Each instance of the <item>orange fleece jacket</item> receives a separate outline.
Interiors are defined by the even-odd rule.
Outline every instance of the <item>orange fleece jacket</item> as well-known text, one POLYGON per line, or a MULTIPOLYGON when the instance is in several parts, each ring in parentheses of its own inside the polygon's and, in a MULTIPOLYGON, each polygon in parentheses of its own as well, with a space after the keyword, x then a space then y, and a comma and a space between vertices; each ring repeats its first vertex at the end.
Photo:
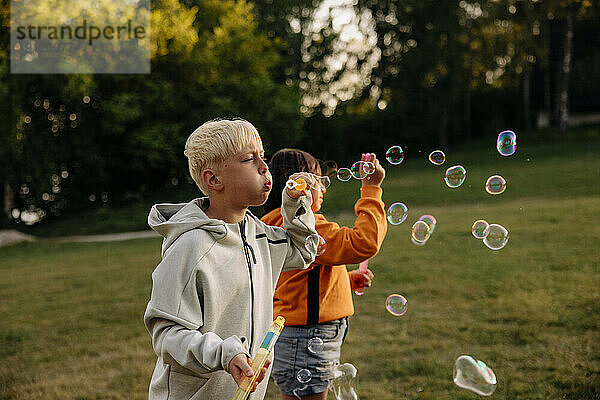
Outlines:
MULTIPOLYGON (((382 189, 376 186, 363 186, 361 190, 361 198, 357 200, 354 209, 357 216, 353 227, 340 227, 336 222, 329 222, 322 214, 315 214, 315 225, 317 232, 326 240, 326 249, 308 269, 281 272, 274 295, 274 316, 281 315, 285 317, 285 326, 295 326, 327 322, 354 314, 351 281, 345 264, 356 264, 377 254, 387 232, 387 224, 385 206, 381 199, 382 189)), ((261 220, 269 225, 282 226, 282 218, 279 207, 263 216, 261 220)))

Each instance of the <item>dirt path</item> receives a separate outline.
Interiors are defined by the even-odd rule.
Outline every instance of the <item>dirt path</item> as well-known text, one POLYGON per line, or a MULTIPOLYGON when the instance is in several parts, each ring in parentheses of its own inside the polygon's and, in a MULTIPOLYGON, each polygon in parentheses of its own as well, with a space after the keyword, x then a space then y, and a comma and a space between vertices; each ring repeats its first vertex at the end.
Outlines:
MULTIPOLYGON (((139 231, 137 232, 130 232, 96 235, 81 235, 60 237, 44 239, 59 242, 95 242, 120 241, 133 239, 159 237, 157 233, 153 231, 139 231)), ((26 241, 35 241, 38 239, 34 236, 25 234, 15 230, 0 230, 0 247, 12 245, 26 241)))

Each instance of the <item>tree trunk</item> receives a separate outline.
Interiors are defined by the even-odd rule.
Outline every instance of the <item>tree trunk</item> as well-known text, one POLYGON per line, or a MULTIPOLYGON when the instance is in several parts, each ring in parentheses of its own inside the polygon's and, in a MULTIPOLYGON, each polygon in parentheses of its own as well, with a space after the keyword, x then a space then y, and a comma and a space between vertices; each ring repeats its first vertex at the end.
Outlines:
POLYGON ((14 194, 15 194, 14 190, 8 181, 5 181, 3 187, 3 196, 4 208, 3 206, 4 215, 3 222, 12 221, 12 210, 15 206, 14 198, 14 194))
POLYGON ((568 7, 567 10, 565 30, 565 35, 563 45, 563 52, 561 66, 560 95, 559 100, 559 123, 561 134, 564 136, 567 130, 568 118, 569 82, 572 54, 572 45, 574 33, 573 30, 573 11, 572 7, 568 7))
POLYGON ((447 150, 448 146, 448 106, 445 101, 442 105, 441 119, 439 128, 438 137, 438 143, 441 149, 447 150))
POLYGON ((523 110, 524 124, 526 132, 532 131, 531 130, 530 105, 530 71, 528 67, 526 67, 523 72, 523 110))
POLYGON ((465 137, 466 141, 470 141, 472 137, 471 124, 471 93, 470 80, 470 76, 467 76, 467 79, 465 83, 464 104, 464 109, 463 120, 465 137))
POLYGON ((543 66, 543 75, 544 97, 544 110, 548 119, 551 124, 552 120, 552 92, 551 69, 551 41, 550 23, 546 18, 544 25, 544 33, 543 31, 544 38, 543 42, 546 56, 542 66, 543 66))

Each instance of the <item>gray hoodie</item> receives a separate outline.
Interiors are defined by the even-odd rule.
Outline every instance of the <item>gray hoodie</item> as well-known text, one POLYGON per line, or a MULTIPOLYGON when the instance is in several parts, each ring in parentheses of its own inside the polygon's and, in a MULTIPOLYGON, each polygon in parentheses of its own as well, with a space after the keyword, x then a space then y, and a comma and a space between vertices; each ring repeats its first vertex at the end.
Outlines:
MULTIPOLYGON (((152 274, 152 294, 144 315, 144 322, 152 337, 152 345, 158 358, 150 384, 149 400, 162 399, 176 400, 185 399, 230 400, 238 386, 226 370, 232 358, 241 352, 249 356, 255 354, 272 321, 272 299, 277 280, 282 269, 307 268, 315 259, 317 240, 306 240, 309 235, 316 233, 310 195, 293 200, 284 191, 282 209, 284 229, 266 225, 248 211, 242 222, 230 224, 218 219, 211 219, 204 213, 209 203, 208 198, 199 198, 185 204, 154 204, 148 217, 149 226, 164 237, 162 248, 162 260, 152 274)), ((268 381, 268 374, 251 397, 263 400, 268 381)))

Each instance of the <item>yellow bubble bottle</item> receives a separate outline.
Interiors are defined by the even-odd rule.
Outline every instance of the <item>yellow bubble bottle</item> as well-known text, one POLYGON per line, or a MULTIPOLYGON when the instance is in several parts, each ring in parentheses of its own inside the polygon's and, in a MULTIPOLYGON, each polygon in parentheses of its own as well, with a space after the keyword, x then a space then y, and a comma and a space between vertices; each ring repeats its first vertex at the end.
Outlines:
POLYGON ((285 318, 279 315, 273 322, 262 343, 254 357, 251 364, 251 367, 254 373, 253 377, 244 377, 237 390, 234 395, 232 400, 246 400, 259 374, 270 354, 284 326, 285 318))

